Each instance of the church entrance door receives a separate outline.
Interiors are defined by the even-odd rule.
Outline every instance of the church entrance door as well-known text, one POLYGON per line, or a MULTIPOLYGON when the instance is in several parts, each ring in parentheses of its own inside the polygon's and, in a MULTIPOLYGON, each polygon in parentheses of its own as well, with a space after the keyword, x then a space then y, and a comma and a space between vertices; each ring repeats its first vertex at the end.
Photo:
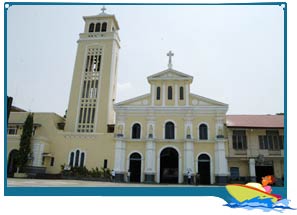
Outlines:
POLYGON ((133 153, 130 155, 129 162, 130 179, 130 182, 141 182, 141 155, 138 153, 133 153))
POLYGON ((16 160, 17 158, 18 150, 12 150, 9 155, 7 170, 7 176, 9 177, 13 177, 15 172, 17 172, 16 160))
POLYGON ((204 184, 206 185, 210 184, 210 159, 208 155, 206 154, 201 154, 198 158, 198 170, 200 174, 200 184, 204 184))
POLYGON ((174 148, 166 148, 164 149, 163 149, 160 155, 160 183, 178 183, 178 162, 179 158, 178 153, 174 148))

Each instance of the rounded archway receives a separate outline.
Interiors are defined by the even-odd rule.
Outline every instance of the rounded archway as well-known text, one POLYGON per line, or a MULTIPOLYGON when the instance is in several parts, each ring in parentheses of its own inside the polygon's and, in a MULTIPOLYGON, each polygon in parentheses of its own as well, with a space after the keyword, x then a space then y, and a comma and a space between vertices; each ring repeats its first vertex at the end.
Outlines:
POLYGON ((200 154, 198 158, 198 169, 200 176, 200 184, 204 184, 206 185, 211 184, 210 175, 210 157, 206 154, 200 154))
POLYGON ((17 172, 17 160, 16 160, 17 158, 18 150, 15 149, 13 150, 9 153, 7 168, 7 176, 9 177, 13 177, 15 172, 17 172))
POLYGON ((141 182, 141 155, 139 153, 135 152, 131 154, 129 158, 129 164, 130 178, 130 182, 141 182))
POLYGON ((179 174, 178 167, 179 155, 176 149, 169 147, 164 149, 163 149, 160 154, 160 183, 178 183, 178 172, 179 174))

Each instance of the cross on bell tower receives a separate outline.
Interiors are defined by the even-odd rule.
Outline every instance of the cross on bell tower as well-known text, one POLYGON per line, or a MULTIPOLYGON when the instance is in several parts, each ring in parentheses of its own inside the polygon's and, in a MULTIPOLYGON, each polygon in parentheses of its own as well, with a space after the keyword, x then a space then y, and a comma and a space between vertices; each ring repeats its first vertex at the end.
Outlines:
POLYGON ((107 10, 104 5, 101 9, 102 13, 105 13, 105 10, 107 10))
POLYGON ((172 69, 172 56, 174 56, 174 53, 171 51, 170 50, 167 54, 167 55, 169 58, 168 68, 171 69, 172 69))

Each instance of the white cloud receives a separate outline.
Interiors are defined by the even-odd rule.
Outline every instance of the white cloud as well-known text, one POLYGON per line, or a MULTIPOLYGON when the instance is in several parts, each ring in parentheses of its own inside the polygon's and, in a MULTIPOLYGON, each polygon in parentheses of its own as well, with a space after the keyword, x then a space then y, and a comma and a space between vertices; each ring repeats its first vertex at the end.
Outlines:
POLYGON ((132 89, 134 88, 133 87, 131 83, 129 82, 125 82, 127 83, 118 83, 117 86, 117 93, 116 102, 127 100, 133 98, 131 97, 135 97, 133 95, 133 91, 136 91, 132 89))
POLYGON ((128 90, 132 89, 132 84, 129 82, 125 82, 127 83, 118 83, 117 86, 117 90, 119 91, 124 90, 128 90))

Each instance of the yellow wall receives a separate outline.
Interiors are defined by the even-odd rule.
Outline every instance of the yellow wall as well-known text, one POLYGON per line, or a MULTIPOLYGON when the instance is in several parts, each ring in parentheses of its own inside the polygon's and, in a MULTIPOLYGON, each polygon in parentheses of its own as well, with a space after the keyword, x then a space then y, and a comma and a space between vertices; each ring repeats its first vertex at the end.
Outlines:
MULTIPOLYGON (((57 123, 65 120, 53 113, 34 113, 34 123, 42 124, 37 129, 34 136, 32 137, 31 148, 33 148, 33 144, 37 141, 47 146, 44 151, 53 155, 55 160, 54 167, 51 166, 48 158, 45 163, 47 173, 59 173, 61 170, 61 165, 69 163, 69 153, 77 149, 86 152, 85 164, 88 169, 99 167, 97 168, 103 167, 104 158, 108 160, 108 168, 112 169, 114 165, 114 142, 113 140, 114 136, 112 133, 98 134, 99 133, 91 134, 86 134, 69 132, 65 132, 57 129, 57 123)), ((20 135, 7 135, 8 142, 7 149, 7 159, 12 149, 19 149, 20 135)), ((23 112, 21 113, 11 113, 9 121, 10 123, 17 122, 21 123, 25 121, 28 113, 23 112)))
POLYGON ((249 171, 248 160, 239 160, 235 159, 237 160, 232 160, 228 162, 229 169, 230 171, 230 167, 238 167, 239 169, 239 175, 243 177, 245 176, 249 176, 250 175, 249 171))

